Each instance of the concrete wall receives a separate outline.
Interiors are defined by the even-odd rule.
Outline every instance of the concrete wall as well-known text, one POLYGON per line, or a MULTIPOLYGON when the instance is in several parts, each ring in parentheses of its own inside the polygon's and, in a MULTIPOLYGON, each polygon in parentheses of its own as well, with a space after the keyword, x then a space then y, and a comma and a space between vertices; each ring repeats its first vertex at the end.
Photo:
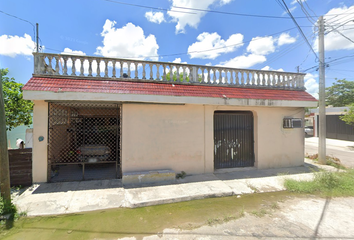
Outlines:
POLYGON ((171 169, 177 172, 184 171, 191 173, 204 173, 204 110, 203 106, 193 105, 172 105, 150 104, 123 104, 122 115, 122 171, 125 172, 151 170, 171 169))
POLYGON ((270 168, 303 165, 304 157, 304 133, 302 128, 288 129, 283 128, 283 117, 304 118, 304 108, 256 107, 239 107, 217 106, 189 105, 130 104, 123 104, 122 157, 122 172, 126 172, 165 169, 171 169, 177 172, 184 171, 190 174, 209 173, 214 172, 214 132, 213 121, 214 111, 220 110, 241 111, 252 111, 254 116, 255 168, 270 168))
POLYGON ((44 101, 40 100, 34 101, 33 118, 33 153, 32 157, 33 161, 33 167, 32 171, 33 177, 33 183, 40 182, 47 182, 47 172, 48 168, 47 161, 47 154, 48 132, 48 103, 44 101), (39 137, 44 137, 44 141, 39 141, 39 137))

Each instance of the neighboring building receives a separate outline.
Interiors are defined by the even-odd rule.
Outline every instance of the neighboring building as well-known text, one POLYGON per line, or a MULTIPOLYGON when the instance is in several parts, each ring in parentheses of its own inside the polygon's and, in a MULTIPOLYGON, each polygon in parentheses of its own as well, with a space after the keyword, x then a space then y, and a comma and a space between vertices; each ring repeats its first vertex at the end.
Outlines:
POLYGON ((25 148, 32 148, 32 142, 30 138, 28 138, 28 133, 27 133, 32 126, 32 124, 29 126, 22 125, 14 128, 10 131, 7 131, 7 140, 8 148, 10 149, 14 149, 18 148, 16 145, 17 138, 18 139, 23 139, 24 141, 25 148))
MULTIPOLYGON (((346 124, 346 123, 339 118, 339 117, 344 115, 347 110, 348 112, 349 108, 347 107, 326 107, 326 138, 345 140, 350 141, 354 141, 354 126, 346 124)), ((311 118, 313 119, 314 135, 314 136, 318 137, 319 121, 319 112, 318 108, 316 109, 311 109, 311 118)))
POLYGON ((35 53, 35 70, 33 76, 23 88, 24 98, 34 101, 33 148, 33 182, 59 181, 92 179, 101 174, 106 178, 115 177, 121 178, 135 172, 146 171, 169 170, 191 174, 211 173, 225 169, 245 167, 270 168, 296 166, 302 165, 304 160, 304 108, 317 106, 317 100, 306 92, 304 86, 304 74, 170 63, 82 56, 35 53), (170 71, 177 72, 175 81, 168 81, 167 76, 170 71))

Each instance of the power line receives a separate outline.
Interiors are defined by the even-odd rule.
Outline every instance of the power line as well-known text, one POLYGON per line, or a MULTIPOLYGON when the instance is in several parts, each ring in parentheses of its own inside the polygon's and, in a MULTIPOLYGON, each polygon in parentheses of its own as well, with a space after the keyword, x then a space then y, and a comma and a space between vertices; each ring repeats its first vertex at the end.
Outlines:
POLYGON ((32 25, 33 29, 33 39, 35 39, 35 25, 31 22, 22 18, 16 16, 5 12, 0 10, 0 13, 2 13, 9 16, 17 19, 28 23, 32 25))
MULTIPOLYGON (((166 11, 166 12, 170 11, 186 13, 191 14, 196 14, 190 11, 186 12, 182 11, 177 11, 172 8, 174 8, 186 10, 190 10, 194 11, 203 12, 213 13, 231 15, 239 16, 252 17, 264 18, 283 19, 291 19, 290 17, 274 16, 268 15, 248 14, 239 13, 222 11, 213 10, 207 9, 203 9, 186 7, 176 6, 172 6, 171 9, 156 7, 144 5, 136 4, 112 0, 102 0, 109 2, 118 4, 131 6, 143 8, 159 10, 160 11, 166 11)), ((306 17, 294 17, 297 18, 308 18, 306 17)))
MULTIPOLYGON (((301 34, 305 40, 307 44, 312 51, 316 57, 317 60, 318 58, 318 57, 316 53, 309 42, 302 30, 300 26, 299 26, 297 22, 291 13, 284 0, 282 0, 283 3, 289 15, 297 27, 301 34)), ((281 4, 280 1, 279 4, 281 4)))

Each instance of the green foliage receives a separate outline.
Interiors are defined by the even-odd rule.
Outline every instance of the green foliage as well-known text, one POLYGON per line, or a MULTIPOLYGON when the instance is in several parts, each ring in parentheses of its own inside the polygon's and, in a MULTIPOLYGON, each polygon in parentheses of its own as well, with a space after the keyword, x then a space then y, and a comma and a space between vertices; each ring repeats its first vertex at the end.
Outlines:
POLYGON ((349 111, 347 111, 345 115, 338 117, 347 124, 350 125, 354 125, 354 104, 352 104, 349 109, 349 111))
POLYGON ((14 128, 21 125, 28 125, 32 124, 32 118, 31 114, 33 109, 33 104, 31 101, 25 100, 23 98, 22 90, 23 84, 15 82, 15 79, 7 77, 8 69, 0 69, 2 78, 1 77, 2 82, 3 94, 5 108, 6 122, 6 127, 10 132, 14 128))
POLYGON ((322 172, 316 173, 315 177, 313 181, 299 181, 288 179, 285 182, 285 187, 290 191, 294 192, 303 193, 320 194, 320 195, 337 197, 342 196, 354 196, 354 169, 352 169, 342 172, 322 172))
POLYGON ((2 196, 1 198, 0 196, 0 215, 11 214, 13 215, 16 214, 17 210, 16 206, 10 201, 3 200, 2 196))
POLYGON ((332 105, 335 107, 341 107, 350 105, 354 103, 354 81, 348 81, 344 79, 340 80, 337 80, 337 82, 333 84, 333 86, 326 88, 326 104, 328 105, 332 105))

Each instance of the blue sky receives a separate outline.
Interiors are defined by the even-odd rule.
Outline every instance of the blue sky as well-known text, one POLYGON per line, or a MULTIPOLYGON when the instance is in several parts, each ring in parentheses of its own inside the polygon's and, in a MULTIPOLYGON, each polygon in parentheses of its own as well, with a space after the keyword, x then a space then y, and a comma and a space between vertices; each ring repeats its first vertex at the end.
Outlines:
POLYGON ((296 72, 299 65, 300 72, 308 73, 305 79, 308 92, 316 96, 318 91, 317 50, 317 32, 316 22, 319 16, 324 15, 326 34, 325 39, 326 61, 329 65, 326 69, 326 86, 332 85, 336 78, 354 81, 354 0, 337 1, 333 0, 284 0, 314 51, 313 52, 289 15, 285 12, 282 0, 152 0, 148 1, 136 0, 79 0, 71 1, 19 0, 13 1, 5 0, 0 3, 0 68, 9 68, 11 76, 21 83, 26 83, 32 75, 33 70, 34 32, 34 25, 39 22, 39 34, 42 51, 49 53, 69 53, 122 58, 134 58, 205 65, 220 65, 239 68, 262 69, 296 72), (201 11, 195 9, 208 10, 201 11))

